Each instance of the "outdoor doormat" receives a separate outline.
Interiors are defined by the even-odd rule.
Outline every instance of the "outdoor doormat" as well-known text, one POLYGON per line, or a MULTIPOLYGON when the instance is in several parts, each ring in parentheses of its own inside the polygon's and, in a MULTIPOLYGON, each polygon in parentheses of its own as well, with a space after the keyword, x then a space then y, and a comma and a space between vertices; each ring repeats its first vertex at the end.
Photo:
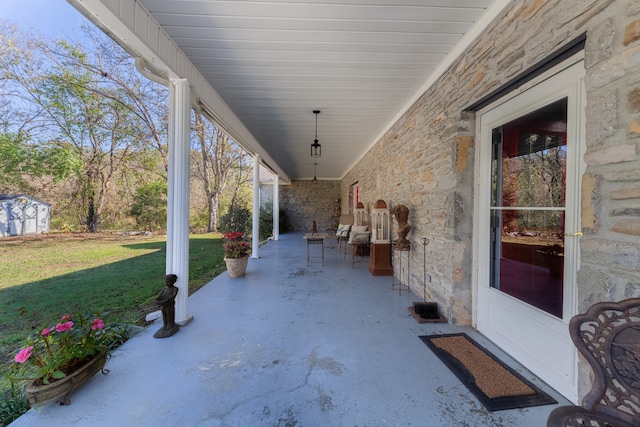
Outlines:
POLYGON ((446 318, 439 313, 438 308, 438 304, 435 302, 414 302, 413 305, 407 308, 410 312, 413 317, 420 323, 445 323, 447 322, 446 318))
POLYGON ((558 403, 554 399, 523 377, 469 337, 465 333, 424 336, 419 337, 478 399, 489 411, 495 411, 558 403))

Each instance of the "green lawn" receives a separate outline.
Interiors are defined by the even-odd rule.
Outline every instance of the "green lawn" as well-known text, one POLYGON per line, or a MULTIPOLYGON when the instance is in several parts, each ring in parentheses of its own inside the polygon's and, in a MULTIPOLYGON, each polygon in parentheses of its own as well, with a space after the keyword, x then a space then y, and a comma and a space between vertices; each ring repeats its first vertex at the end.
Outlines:
MULTIPOLYGON (((143 325, 146 314, 157 309, 153 301, 163 287, 165 271, 166 236, 130 236, 111 234, 64 234, 19 238, 0 238, 0 340, 0 382, 24 338, 33 331, 48 326, 63 315, 81 312, 108 313, 123 321, 143 325)), ((190 295, 226 269, 223 259, 222 241, 220 234, 205 234, 190 236, 189 275, 190 295)))

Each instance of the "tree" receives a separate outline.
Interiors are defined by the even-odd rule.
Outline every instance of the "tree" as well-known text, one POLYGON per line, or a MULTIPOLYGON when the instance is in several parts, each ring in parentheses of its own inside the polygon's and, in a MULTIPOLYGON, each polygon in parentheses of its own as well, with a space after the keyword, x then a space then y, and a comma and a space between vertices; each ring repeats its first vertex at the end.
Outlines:
POLYGON ((221 198, 229 183, 233 181, 232 191, 237 193, 237 188, 248 183, 248 175, 247 170, 248 156, 242 149, 232 142, 224 132, 210 123, 201 112, 195 112, 193 132, 198 145, 194 150, 198 154, 193 156, 193 172, 196 178, 202 182, 207 202, 208 215, 207 232, 218 231, 219 215, 221 198))
POLYGON ((136 220, 138 226, 151 230, 159 230, 166 227, 167 215, 167 187, 166 182, 156 182, 140 185, 136 190, 136 195, 130 213, 136 220))
POLYGON ((246 234, 250 234, 252 227, 252 215, 249 209, 236 203, 232 203, 232 204, 226 213, 220 218, 220 231, 224 233, 241 231, 246 234))
MULTIPOLYGON (((78 163, 74 176, 75 188, 74 197, 81 207, 81 221, 89 232, 95 232, 103 219, 106 203, 115 196, 115 179, 131 165, 141 166, 139 153, 153 149, 165 164, 160 177, 166 178, 167 163, 166 156, 166 90, 140 76, 134 69, 131 58, 109 38, 90 28, 85 28, 94 45, 92 49, 65 41, 51 43, 41 40, 29 40, 21 46, 16 45, 14 37, 12 45, 0 49, 3 71, 0 75, 0 82, 14 82, 10 94, 21 108, 34 138, 39 136, 62 141, 73 150, 78 163), (133 156, 139 160, 132 162, 133 156)), ((150 164, 149 171, 157 172, 157 168, 150 164)))
MULTIPOLYGON (((92 41, 92 47, 96 52, 95 60, 90 65, 94 73, 99 74, 108 82, 118 88, 120 92, 117 100, 121 103, 135 116, 136 122, 135 131, 139 133, 145 145, 145 149, 151 150, 160 157, 163 172, 158 176, 165 179, 168 168, 168 126, 169 92, 165 87, 142 76, 135 70, 133 60, 130 55, 93 25, 88 25, 83 27, 84 34, 92 41)), ((158 172, 154 160, 146 169, 154 174, 158 172)), ((111 96, 110 92, 106 92, 102 95, 111 96)))
POLYGON ((49 182, 55 183, 70 176, 78 165, 78 161, 69 145, 59 141, 50 141, 38 146, 31 145, 24 142, 26 136, 9 133, 0 133, 0 193, 36 193, 46 189, 49 182))

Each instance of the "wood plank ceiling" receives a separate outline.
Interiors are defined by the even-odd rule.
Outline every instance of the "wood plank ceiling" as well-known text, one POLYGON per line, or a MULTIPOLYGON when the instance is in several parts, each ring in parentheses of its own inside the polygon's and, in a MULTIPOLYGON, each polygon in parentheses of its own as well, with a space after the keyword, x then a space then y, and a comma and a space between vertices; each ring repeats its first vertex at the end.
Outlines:
POLYGON ((492 4, 494 0, 321 0, 307 1, 285 0, 140 0, 143 5, 187 56, 266 150, 291 179, 313 178, 315 161, 318 179, 341 179, 419 95, 431 75, 492 4), (310 157, 310 146, 315 136, 315 116, 312 110, 320 110, 316 132, 323 151, 320 158, 310 157))

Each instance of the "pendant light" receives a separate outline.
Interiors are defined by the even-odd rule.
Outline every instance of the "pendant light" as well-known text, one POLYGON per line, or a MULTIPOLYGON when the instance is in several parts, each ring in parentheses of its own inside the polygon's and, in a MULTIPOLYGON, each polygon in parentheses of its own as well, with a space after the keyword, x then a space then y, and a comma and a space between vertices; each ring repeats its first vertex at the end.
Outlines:
POLYGON ((311 144, 311 157, 315 157, 317 158, 321 157, 321 146, 318 141, 317 134, 317 121, 318 115, 320 112, 320 110, 313 110, 313 114, 314 113, 316 117, 316 121, 315 138, 313 144, 311 144))

